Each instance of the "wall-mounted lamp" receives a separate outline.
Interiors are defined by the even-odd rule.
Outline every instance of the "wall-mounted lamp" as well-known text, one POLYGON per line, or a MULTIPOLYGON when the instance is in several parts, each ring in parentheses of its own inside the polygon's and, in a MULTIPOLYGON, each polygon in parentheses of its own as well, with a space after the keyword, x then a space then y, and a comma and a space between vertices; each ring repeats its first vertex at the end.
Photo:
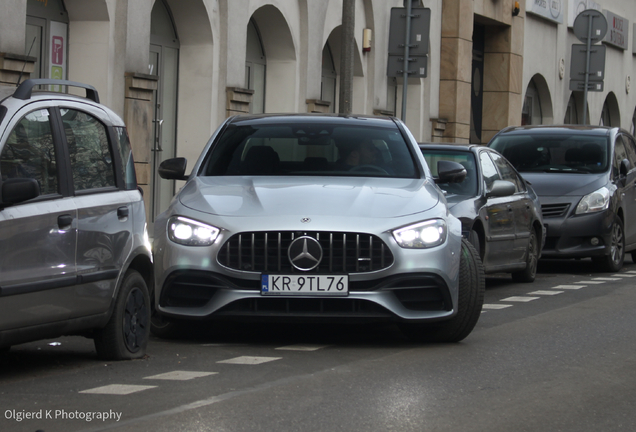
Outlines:
POLYGON ((518 16, 520 12, 520 6, 518 1, 516 1, 515 0, 513 9, 512 14, 512 16, 518 16))
POLYGON ((362 51, 365 52, 369 52, 371 51, 372 31, 371 29, 363 29, 363 44, 362 51))

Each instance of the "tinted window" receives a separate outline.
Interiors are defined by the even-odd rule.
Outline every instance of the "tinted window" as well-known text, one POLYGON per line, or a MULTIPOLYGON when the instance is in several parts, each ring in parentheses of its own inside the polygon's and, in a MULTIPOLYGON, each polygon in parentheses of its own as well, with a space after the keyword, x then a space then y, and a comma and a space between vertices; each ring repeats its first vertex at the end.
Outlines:
POLYGON ((633 169, 636 165, 636 148, 632 139, 629 137, 625 135, 620 135, 620 138, 622 138, 625 148, 626 153, 631 165, 631 169, 633 169))
POLYGON ((521 191, 525 191, 525 187, 522 181, 512 167, 503 157, 496 153, 488 152, 488 153, 494 161, 500 173, 502 181, 503 180, 512 182, 515 186, 517 192, 521 191))
POLYGON ((0 155, 0 171, 3 180, 10 178, 32 178, 38 181, 41 195, 58 193, 58 175, 55 149, 52 137, 49 115, 49 111, 45 109, 40 109, 27 114, 10 133, 0 155))
POLYGON ((117 137, 121 159, 122 162, 123 176, 125 184, 125 189, 130 190, 134 190, 137 186, 134 162, 132 151, 126 128, 124 127, 115 127, 114 129, 117 137))
POLYGON ((433 176, 438 177, 437 162, 443 160, 457 162, 463 165, 467 171, 467 175, 463 182, 459 183, 439 183, 438 185, 444 192, 460 195, 473 196, 477 194, 477 173, 474 155, 470 152, 466 151, 453 151, 437 150, 425 148, 421 148, 424 157, 431 171, 433 176))
POLYGON ((529 134, 503 134, 494 138, 489 146, 500 153, 520 172, 551 172, 574 173, 606 172, 610 166, 608 137, 602 136, 571 134, 564 133, 558 134, 529 134))
POLYGON ((486 185, 486 189, 490 190, 495 180, 499 180, 501 179, 497 170, 493 162, 486 152, 480 152, 480 162, 484 179, 486 185))
POLYGON ((62 109, 61 113, 70 156, 74 187, 76 191, 115 186, 115 178, 113 161, 108 140, 105 126, 94 117, 84 112, 68 109, 62 109))
POLYGON ((329 123, 314 123, 306 124, 281 122, 277 124, 230 125, 214 145, 202 171, 204 175, 317 175, 401 177, 413 178, 416 174, 416 168, 407 144, 397 128, 387 128, 329 123))

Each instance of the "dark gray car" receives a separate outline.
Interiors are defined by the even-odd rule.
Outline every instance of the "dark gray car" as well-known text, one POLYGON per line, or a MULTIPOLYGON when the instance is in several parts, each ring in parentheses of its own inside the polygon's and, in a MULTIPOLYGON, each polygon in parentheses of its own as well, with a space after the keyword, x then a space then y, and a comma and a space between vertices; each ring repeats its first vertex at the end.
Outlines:
POLYGON ((632 258, 636 258, 636 147, 633 137, 627 132, 619 128, 584 126, 528 126, 506 128, 498 133, 488 145, 502 153, 531 184, 540 198, 544 222, 547 228, 546 243, 542 252, 544 258, 581 258, 590 257, 607 271, 617 271, 622 267, 625 253, 632 250, 632 258))
POLYGON ((539 200, 531 186, 526 183, 509 163, 495 150, 479 145, 435 144, 420 144, 420 148, 434 175, 437 173, 437 166, 440 161, 453 161, 461 164, 467 169, 467 175, 464 181, 459 183, 446 183, 438 181, 438 185, 445 193, 451 213, 462 221, 462 233, 475 247, 480 254, 486 273, 510 272, 514 280, 520 282, 534 282, 545 234, 542 220, 539 200))
POLYGON ((148 339, 152 289, 152 263, 142 196, 137 187, 131 149, 124 123, 114 112, 99 103, 97 91, 91 86, 60 80, 27 80, 18 87, 0 86, 0 347, 6 348, 16 344, 63 335, 81 334, 93 337, 98 355, 103 358, 119 359, 143 357, 148 339), (84 88, 88 97, 36 90, 38 85, 54 85, 84 88))

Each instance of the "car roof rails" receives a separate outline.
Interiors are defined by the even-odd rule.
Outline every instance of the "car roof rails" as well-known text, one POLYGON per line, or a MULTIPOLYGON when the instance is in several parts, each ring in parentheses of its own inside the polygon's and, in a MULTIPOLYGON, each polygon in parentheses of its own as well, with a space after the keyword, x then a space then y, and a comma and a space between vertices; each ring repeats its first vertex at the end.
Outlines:
POLYGON ((42 85, 60 85, 83 88, 86 89, 86 97, 94 102, 99 103, 99 98, 97 90, 92 86, 90 85, 72 81, 55 79, 29 79, 21 83, 14 93, 12 97, 23 100, 27 100, 31 98, 31 94, 34 87, 42 85))

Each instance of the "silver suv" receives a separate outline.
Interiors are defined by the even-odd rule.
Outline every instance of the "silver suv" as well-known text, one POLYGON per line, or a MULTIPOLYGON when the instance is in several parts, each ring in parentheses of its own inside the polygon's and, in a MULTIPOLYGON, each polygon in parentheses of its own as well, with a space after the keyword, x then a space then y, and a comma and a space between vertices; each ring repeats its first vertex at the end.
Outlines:
POLYGON ((0 349, 4 350, 13 345, 41 339, 78 334, 94 338, 98 357, 106 359, 130 359, 144 356, 149 334, 149 323, 153 291, 152 260, 147 233, 143 197, 137 187, 131 148, 124 123, 114 112, 99 103, 98 92, 91 86, 70 81, 35 79, 26 81, 17 87, 0 86, 0 349), (86 89, 86 98, 53 91, 35 91, 39 86, 76 87, 86 89))

